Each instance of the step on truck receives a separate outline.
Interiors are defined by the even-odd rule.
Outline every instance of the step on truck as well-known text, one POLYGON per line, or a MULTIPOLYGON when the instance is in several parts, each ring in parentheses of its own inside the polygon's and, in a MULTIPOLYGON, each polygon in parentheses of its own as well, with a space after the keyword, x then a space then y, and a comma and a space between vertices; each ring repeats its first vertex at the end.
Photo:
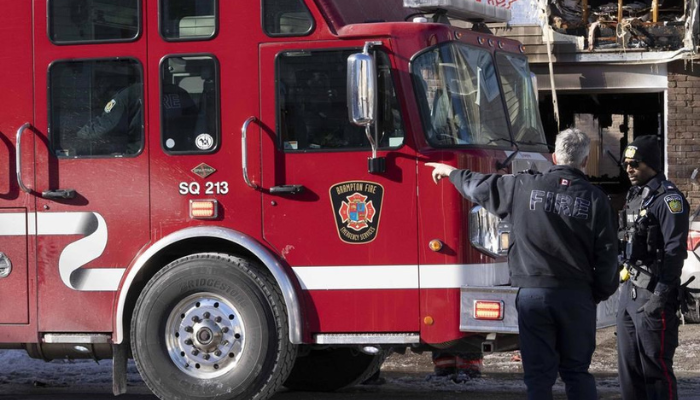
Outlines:
POLYGON ((113 359, 115 395, 126 392, 126 361, 133 358, 145 383, 160 399, 266 399, 282 386, 297 390, 335 390, 361 381, 377 370, 388 351, 456 349, 468 342, 496 351, 517 347, 517 327, 507 269, 508 225, 465 200, 449 185, 434 185, 425 162, 440 161, 486 173, 547 168, 549 158, 531 74, 521 43, 489 35, 484 22, 508 20, 508 10, 468 0, 250 0, 2 0, 0 18, 0 106, 0 349, 25 349, 31 357, 48 360, 63 358, 113 359))

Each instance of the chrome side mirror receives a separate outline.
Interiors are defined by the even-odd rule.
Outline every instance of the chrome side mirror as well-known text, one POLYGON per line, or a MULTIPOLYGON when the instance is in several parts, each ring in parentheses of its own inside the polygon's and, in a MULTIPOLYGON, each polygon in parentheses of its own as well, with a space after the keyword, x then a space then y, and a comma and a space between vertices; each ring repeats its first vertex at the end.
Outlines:
POLYGON ((375 125, 377 109, 377 72, 374 57, 368 52, 372 46, 381 45, 381 42, 366 42, 362 53, 353 54, 348 57, 347 66, 347 99, 349 118, 352 123, 359 126, 364 126, 366 135, 371 145, 372 151, 372 156, 368 161, 368 169, 370 173, 381 173, 385 171, 385 158, 377 158, 377 135, 376 128, 373 136, 371 127, 375 125))
POLYGON ((347 66, 347 86, 349 119, 355 125, 367 127, 373 124, 376 119, 376 92, 377 88, 376 67, 374 58, 369 52, 369 48, 373 42, 367 42, 362 53, 353 54, 348 57, 347 66))

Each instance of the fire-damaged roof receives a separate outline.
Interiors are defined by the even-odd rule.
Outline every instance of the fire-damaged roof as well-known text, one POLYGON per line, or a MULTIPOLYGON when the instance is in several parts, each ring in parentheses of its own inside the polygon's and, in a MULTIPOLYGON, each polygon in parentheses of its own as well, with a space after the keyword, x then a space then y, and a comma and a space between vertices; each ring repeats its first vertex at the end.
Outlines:
POLYGON ((625 0, 617 2, 606 0, 555 0, 549 7, 549 25, 558 33, 583 37, 585 50, 592 51, 607 49, 629 50, 636 49, 643 49, 661 51, 672 51, 682 49, 686 38, 686 26, 689 19, 688 11, 691 5, 689 0, 661 0, 657 2, 650 0, 625 0))
POLYGON ((551 41, 553 58, 557 61, 574 62, 635 62, 644 63, 661 62, 693 57, 697 54, 696 47, 698 40, 698 0, 514 0, 511 6, 514 16, 506 29, 501 28, 497 34, 508 36, 523 41, 529 49, 528 54, 533 62, 546 62, 547 44, 551 41), (541 36, 535 40, 533 28, 541 26, 541 36), (530 27, 519 32, 512 27, 530 27))

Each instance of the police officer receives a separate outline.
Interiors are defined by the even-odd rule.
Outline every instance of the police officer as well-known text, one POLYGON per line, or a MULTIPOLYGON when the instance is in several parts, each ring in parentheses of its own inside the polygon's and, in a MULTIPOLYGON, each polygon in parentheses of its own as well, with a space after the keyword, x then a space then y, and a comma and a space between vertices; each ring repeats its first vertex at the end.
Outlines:
POLYGON ((661 172, 662 166, 660 153, 656 136, 641 136, 628 145, 624 152, 624 167, 633 186, 628 193, 624 209, 621 213, 620 224, 621 251, 626 264, 620 275, 625 282, 622 287, 617 319, 617 332, 619 376, 623 400, 672 400, 678 398, 676 380, 673 370, 673 355, 678 343, 678 332, 679 320, 677 313, 679 306, 678 294, 682 266, 686 255, 686 243, 689 225, 688 202, 673 183, 669 182, 661 172))
POLYGON ((568 399, 597 399, 595 380, 588 370, 595 347, 596 303, 607 298, 617 290, 617 249, 613 213, 607 195, 587 181, 583 171, 588 159, 590 139, 578 129, 568 129, 557 135, 552 167, 543 174, 527 173, 512 175, 482 174, 437 163, 425 164, 434 168, 432 175, 435 183, 447 176, 462 195, 501 218, 508 218, 512 224, 509 264, 512 285, 520 288, 516 301, 522 357, 528 400, 552 400, 552 388, 558 372, 566 386, 568 399))

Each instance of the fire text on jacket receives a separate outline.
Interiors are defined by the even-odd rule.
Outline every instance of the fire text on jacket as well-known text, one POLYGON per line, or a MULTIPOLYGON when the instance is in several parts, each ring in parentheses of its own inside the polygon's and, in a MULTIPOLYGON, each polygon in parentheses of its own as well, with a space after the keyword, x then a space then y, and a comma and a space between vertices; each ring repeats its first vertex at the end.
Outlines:
POLYGON ((573 197, 569 195, 561 193, 548 192, 540 190, 531 190, 529 209, 535 212, 540 202, 545 212, 549 212, 581 219, 589 219, 590 215, 591 204, 590 200, 578 197, 573 197))

